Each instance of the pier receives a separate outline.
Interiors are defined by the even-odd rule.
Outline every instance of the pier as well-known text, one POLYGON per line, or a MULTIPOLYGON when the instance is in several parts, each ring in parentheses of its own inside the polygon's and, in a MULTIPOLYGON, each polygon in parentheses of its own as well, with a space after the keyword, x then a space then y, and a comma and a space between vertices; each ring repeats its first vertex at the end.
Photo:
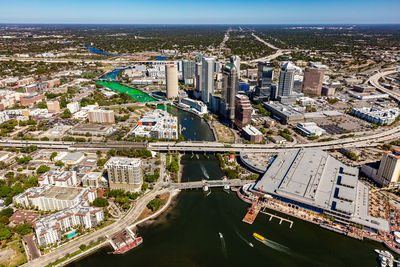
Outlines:
POLYGON ((260 212, 269 216, 270 216, 269 221, 270 221, 274 218, 276 218, 280 220, 279 224, 282 224, 283 221, 287 222, 291 225, 288 227, 292 228, 294 222, 288 219, 281 217, 277 215, 266 212, 264 208, 261 212, 260 210, 260 212))

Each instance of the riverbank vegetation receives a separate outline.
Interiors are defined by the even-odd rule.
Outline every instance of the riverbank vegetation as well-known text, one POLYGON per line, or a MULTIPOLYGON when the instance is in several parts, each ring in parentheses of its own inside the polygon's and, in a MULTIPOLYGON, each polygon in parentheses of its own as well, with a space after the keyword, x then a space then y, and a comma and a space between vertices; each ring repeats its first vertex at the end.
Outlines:
POLYGON ((166 157, 166 169, 169 173, 171 177, 174 182, 178 182, 178 177, 180 168, 179 159, 179 154, 177 153, 172 154, 168 153, 166 157))

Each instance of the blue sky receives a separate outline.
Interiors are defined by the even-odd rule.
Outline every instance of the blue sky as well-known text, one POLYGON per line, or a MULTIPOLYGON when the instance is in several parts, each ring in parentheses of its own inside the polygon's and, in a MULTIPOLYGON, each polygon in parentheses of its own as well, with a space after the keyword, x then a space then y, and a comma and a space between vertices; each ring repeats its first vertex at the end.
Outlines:
POLYGON ((132 0, 8 0, 0 0, 0 23, 77 23, 128 24, 339 24, 357 24, 400 23, 400 0, 262 0, 132 0))

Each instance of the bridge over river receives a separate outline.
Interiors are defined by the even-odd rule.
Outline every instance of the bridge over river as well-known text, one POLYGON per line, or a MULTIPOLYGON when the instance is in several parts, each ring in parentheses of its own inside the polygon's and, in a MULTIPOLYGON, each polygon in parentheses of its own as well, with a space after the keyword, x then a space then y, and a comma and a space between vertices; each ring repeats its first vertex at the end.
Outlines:
POLYGON ((246 180, 234 179, 230 180, 225 179, 221 180, 208 180, 198 181, 179 183, 174 183, 170 184, 171 189, 172 188, 184 190, 193 189, 198 189, 203 187, 206 183, 208 187, 225 187, 223 186, 227 185, 230 187, 239 187, 244 185, 250 183, 254 182, 254 180, 246 180))

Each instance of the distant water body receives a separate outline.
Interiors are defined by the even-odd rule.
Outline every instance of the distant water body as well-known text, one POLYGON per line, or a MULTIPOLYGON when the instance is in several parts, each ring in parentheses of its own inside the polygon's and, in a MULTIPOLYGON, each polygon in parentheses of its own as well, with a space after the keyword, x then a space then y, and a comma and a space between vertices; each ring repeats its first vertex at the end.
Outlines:
POLYGON ((103 51, 94 47, 89 46, 85 46, 88 50, 91 53, 103 55, 107 55, 118 56, 118 54, 114 54, 103 51))

